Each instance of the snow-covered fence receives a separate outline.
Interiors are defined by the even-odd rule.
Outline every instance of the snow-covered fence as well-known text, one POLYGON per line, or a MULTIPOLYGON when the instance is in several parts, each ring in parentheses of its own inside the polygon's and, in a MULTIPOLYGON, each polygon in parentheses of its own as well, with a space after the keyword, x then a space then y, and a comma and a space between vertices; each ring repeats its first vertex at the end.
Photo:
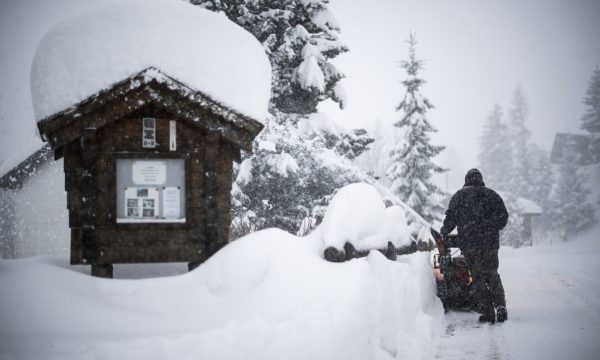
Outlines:
POLYGON ((387 208, 379 191, 371 185, 363 183, 349 185, 339 190, 330 203, 323 220, 316 232, 322 238, 324 245, 324 258, 329 261, 336 262, 343 262, 354 258, 366 256, 370 250, 378 250, 391 260, 395 260, 397 255, 412 253, 418 251, 432 251, 434 242, 427 240, 422 230, 429 229, 421 225, 416 237, 412 236, 412 229, 407 223, 406 216, 407 212, 402 207, 392 205, 387 208))

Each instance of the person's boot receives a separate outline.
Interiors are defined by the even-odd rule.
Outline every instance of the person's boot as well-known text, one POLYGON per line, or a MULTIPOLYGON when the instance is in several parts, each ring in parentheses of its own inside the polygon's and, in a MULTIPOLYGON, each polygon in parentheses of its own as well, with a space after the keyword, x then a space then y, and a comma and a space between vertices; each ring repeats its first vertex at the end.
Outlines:
POLYGON ((479 322, 483 323, 486 322, 493 324, 495 323, 495 315, 492 311, 492 313, 488 313, 484 314, 479 317, 479 322))
POLYGON ((499 322, 503 322, 507 320, 507 311, 505 306, 499 306, 496 308, 497 316, 497 321, 499 322))

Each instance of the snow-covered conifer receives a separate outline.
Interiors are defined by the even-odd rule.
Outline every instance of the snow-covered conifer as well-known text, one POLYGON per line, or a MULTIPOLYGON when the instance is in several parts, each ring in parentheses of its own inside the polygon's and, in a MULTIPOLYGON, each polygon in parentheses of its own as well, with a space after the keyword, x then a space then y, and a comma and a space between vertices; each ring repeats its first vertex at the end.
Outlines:
POLYGON ((524 218, 518 214, 521 210, 518 206, 517 197, 511 193, 507 193, 507 196, 503 199, 509 215, 508 221, 506 226, 500 233, 500 244, 503 245, 518 248, 525 244, 526 239, 523 235, 524 231, 524 218))
POLYGON ((255 140, 252 154, 244 156, 244 162, 239 166, 233 190, 233 214, 234 224, 250 224, 244 229, 257 229, 274 226, 296 233, 303 218, 309 216, 318 218, 329 199, 339 187, 355 181, 371 181, 368 177, 347 161, 363 152, 372 141, 364 130, 345 131, 336 126, 324 116, 318 116, 316 108, 319 102, 328 99, 332 100, 343 106, 346 100, 343 88, 338 82, 344 75, 329 61, 348 49, 339 39, 339 27, 327 7, 328 0, 193 0, 192 2, 215 11, 222 11, 232 20, 253 34, 263 45, 269 57, 272 68, 272 97, 269 106, 271 117, 262 133, 255 140))
POLYGON ((549 209, 553 228, 564 231, 564 237, 567 238, 583 230, 587 229, 595 223, 594 206, 588 202, 588 196, 590 191, 587 187, 587 178, 585 172, 581 171, 575 160, 575 156, 574 145, 567 147, 567 155, 564 162, 560 166, 556 187, 553 194, 552 201, 552 205, 549 209))
MULTIPOLYGON (((545 227, 549 225, 550 218, 549 211, 552 206, 550 199, 550 195, 555 183, 555 178, 552 165, 550 162, 550 154, 534 144, 530 144, 528 152, 530 157, 531 171, 530 170, 532 184, 531 191, 526 197, 533 201, 542 208, 543 212, 540 217, 539 220, 545 227)), ((535 222, 539 222, 537 218, 535 222)))
POLYGON ((432 180, 433 173, 445 172, 443 168, 433 163, 432 159, 443 150, 445 146, 435 146, 431 144, 430 133, 437 131, 427 118, 427 111, 434 107, 420 92, 420 87, 425 81, 419 77, 418 73, 423 67, 423 61, 416 58, 415 49, 417 42, 415 36, 411 34, 408 41, 409 47, 409 59, 401 62, 401 67, 407 71, 407 77, 402 83, 406 89, 406 93, 397 108, 401 118, 394 124, 403 140, 398 142, 399 146, 390 151, 391 163, 385 175, 391 180, 391 189, 407 204, 428 221, 440 220, 444 209, 436 200, 436 196, 445 194, 432 180))
POLYGON ((479 139, 480 150, 478 155, 479 167, 484 177, 486 184, 492 188, 498 190, 508 190, 509 186, 509 176, 506 175, 511 171, 512 165, 512 157, 509 150, 509 139, 508 128, 503 121, 503 112, 501 107, 496 104, 489 115, 485 124, 482 135, 479 139))
POLYGON ((250 217, 257 229, 268 227, 277 227, 295 233, 306 216, 320 219, 330 198, 337 189, 349 183, 371 180, 350 164, 349 160, 342 157, 333 149, 327 147, 327 136, 318 136, 316 131, 303 132, 301 128, 306 120, 290 125, 272 118, 256 140, 254 153, 246 158, 239 167, 234 186, 233 200, 234 219, 250 217))
POLYGON ((587 107, 587 112, 583 115, 581 128, 592 133, 600 133, 600 67, 596 66, 591 79, 590 79, 588 88, 583 102, 587 107))
POLYGON ((528 116, 528 104, 524 94, 520 86, 514 91, 508 116, 508 123, 510 142, 510 150, 512 153, 512 169, 508 173, 509 183, 506 189, 516 196, 523 197, 529 197, 532 191, 534 185, 531 172, 531 160, 529 154, 529 142, 531 134, 526 125, 526 121, 528 116))
POLYGON ((273 93, 272 106, 285 113, 304 114, 315 113, 319 102, 330 98, 343 108, 346 98, 343 88, 338 82, 345 76, 329 61, 340 54, 349 50, 339 39, 339 25, 328 9, 328 0, 192 0, 192 2, 216 11, 223 11, 233 21, 239 24, 254 35, 263 45, 270 58, 273 71, 273 93))

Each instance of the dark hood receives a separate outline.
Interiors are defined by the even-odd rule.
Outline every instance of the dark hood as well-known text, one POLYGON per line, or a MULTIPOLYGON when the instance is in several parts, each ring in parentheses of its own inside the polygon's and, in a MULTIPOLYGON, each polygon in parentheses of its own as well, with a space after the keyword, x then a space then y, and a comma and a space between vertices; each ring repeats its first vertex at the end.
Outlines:
POLYGON ((465 180, 465 185, 463 186, 485 186, 481 172, 478 169, 474 168, 470 170, 466 173, 465 180))

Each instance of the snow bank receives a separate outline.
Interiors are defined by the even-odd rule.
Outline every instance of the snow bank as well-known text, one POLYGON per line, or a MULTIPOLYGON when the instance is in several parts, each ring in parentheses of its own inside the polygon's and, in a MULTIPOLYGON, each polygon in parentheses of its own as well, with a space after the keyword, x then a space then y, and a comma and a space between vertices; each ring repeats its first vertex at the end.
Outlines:
POLYGON ((0 358, 49 358, 72 359, 90 358, 133 359, 352 359, 429 358, 433 323, 440 320, 444 311, 437 299, 428 254, 421 253, 402 257, 396 262, 389 261, 376 251, 367 257, 340 264, 328 263, 321 258, 322 244, 317 236, 299 238, 277 229, 269 229, 249 235, 228 245, 193 272, 173 277, 141 280, 111 280, 94 278, 74 271, 66 259, 44 257, 0 262, 0 323, 0 358))
POLYGON ((352 243, 358 250, 386 248, 389 241, 396 247, 410 244, 410 234, 403 209, 398 206, 393 206, 386 209, 383 200, 376 189, 371 185, 363 183, 358 183, 346 186, 339 190, 331 201, 321 224, 315 232, 320 236, 326 248, 332 246, 341 250, 346 242, 352 243))
POLYGON ((149 67, 154 67, 230 108, 259 121, 267 117, 267 107, 270 94, 271 69, 268 59, 260 43, 250 34, 227 19, 225 15, 211 12, 183 1, 165 0, 129 1, 92 11, 53 27, 42 40, 33 59, 30 82, 35 116, 38 121, 48 116, 65 109, 104 89, 149 67))
POLYGON ((398 207, 385 208, 376 190, 367 184, 353 184, 340 190, 332 202, 320 230, 302 239, 277 229, 268 229, 248 235, 226 246, 193 272, 171 277, 140 280, 114 280, 94 278, 80 272, 88 267, 68 265, 68 258, 41 257, 0 262, 0 324, 0 358, 46 358, 77 359, 86 358, 145 359, 353 359, 430 358, 435 323, 443 317, 443 309, 435 294, 435 285, 427 252, 403 256, 392 262, 375 250, 366 257, 339 264, 326 262, 322 257, 324 247, 323 236, 331 240, 341 234, 364 245, 373 245, 365 239, 387 239, 406 230, 404 212, 398 207))

